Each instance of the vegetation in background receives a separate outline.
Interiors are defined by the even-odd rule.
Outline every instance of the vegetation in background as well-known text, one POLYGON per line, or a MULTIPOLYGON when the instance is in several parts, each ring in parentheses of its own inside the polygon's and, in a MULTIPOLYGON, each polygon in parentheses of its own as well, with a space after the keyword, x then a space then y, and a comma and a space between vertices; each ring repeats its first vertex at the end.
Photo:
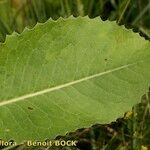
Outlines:
MULTIPOLYGON (((108 19, 111 20, 115 20, 119 24, 125 24, 127 28, 133 28, 134 30, 139 32, 148 39, 150 39, 150 0, 0 0, 0 41, 4 42, 6 35, 10 34, 14 31, 21 33, 26 26, 31 27, 31 28, 38 22, 44 22, 50 17, 57 20, 60 16, 67 17, 73 14, 75 16, 83 16, 88 15, 92 18, 99 16, 104 20, 108 19)), ((132 112, 127 112, 124 118, 120 119, 113 123, 108 125, 96 125, 90 128, 86 129, 81 129, 64 137, 58 137, 56 138, 74 139, 78 139, 79 141, 77 148, 61 147, 58 148, 54 147, 50 149, 59 150, 61 149, 66 150, 125 150, 146 150, 150 149, 150 93, 142 97, 142 103, 134 107, 132 112)), ((11 149, 25 150, 28 149, 49 149, 47 148, 29 148, 24 145, 19 146, 11 149)))
POLYGON ((60 16, 67 17, 71 15, 78 16, 82 16, 89 15, 89 17, 93 18, 97 16, 101 16, 103 20, 109 19, 110 20, 116 20, 120 24, 126 24, 127 27, 134 28, 136 32, 137 30, 144 34, 148 38, 150 38, 150 1, 148 0, 93 0, 0 0, 0 41, 4 41, 6 34, 11 34, 14 30, 18 32, 22 32, 23 28, 27 26, 33 27, 37 22, 45 22, 49 18, 58 19, 60 16))

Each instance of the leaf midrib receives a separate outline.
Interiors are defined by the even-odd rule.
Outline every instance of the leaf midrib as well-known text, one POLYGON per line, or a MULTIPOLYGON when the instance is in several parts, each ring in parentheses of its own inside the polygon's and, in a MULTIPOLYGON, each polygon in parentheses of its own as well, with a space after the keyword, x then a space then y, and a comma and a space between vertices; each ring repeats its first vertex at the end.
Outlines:
POLYGON ((45 89, 32 93, 27 94, 14 98, 6 100, 1 100, 0 105, 0 107, 3 106, 7 105, 21 101, 26 100, 33 97, 39 96, 44 94, 49 93, 53 91, 55 91, 66 87, 77 84, 77 83, 81 83, 81 82, 96 78, 97 77, 103 76, 103 75, 107 74, 120 70, 127 68, 130 66, 133 66, 137 64, 137 62, 135 63, 124 65, 123 66, 112 69, 102 72, 89 76, 73 81, 60 85, 53 87, 52 87, 45 89))

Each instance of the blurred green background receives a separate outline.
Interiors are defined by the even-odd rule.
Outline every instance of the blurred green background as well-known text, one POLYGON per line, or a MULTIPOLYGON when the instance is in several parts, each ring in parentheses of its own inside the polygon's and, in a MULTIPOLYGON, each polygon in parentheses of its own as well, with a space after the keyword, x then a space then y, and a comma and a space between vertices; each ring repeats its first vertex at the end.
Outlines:
POLYGON ((110 20, 116 20, 118 24, 126 24, 127 27, 134 28, 135 31, 139 31, 144 34, 148 38, 150 38, 150 0, 0 0, 0 41, 4 41, 6 34, 11 34, 14 30, 21 33, 25 26, 30 26, 30 27, 34 26, 38 22, 45 22, 49 18, 58 19, 60 16, 67 17, 71 15, 78 16, 82 16, 89 15, 89 17, 93 18, 100 15, 103 20, 109 19, 110 20))
MULTIPOLYGON (((132 28, 136 32, 138 32, 147 39, 150 39, 150 0, 0 0, 0 42, 4 42, 7 34, 10 34, 14 31, 21 33, 26 26, 31 28, 38 22, 44 22, 51 17, 51 18, 56 19, 61 16, 65 18, 71 15, 78 16, 84 16, 88 15, 91 19, 99 15, 104 21, 108 19, 112 21, 114 20, 120 25, 124 24, 128 28, 132 28)), ((54 147, 50 148, 38 147, 26 147, 26 145, 20 145, 14 148, 10 148, 8 149, 21 150, 36 149, 55 150, 146 150, 150 149, 150 91, 142 97, 142 101, 139 105, 134 106, 132 111, 125 114, 124 118, 121 118, 111 124, 101 125, 100 124, 86 129, 81 129, 67 135, 63 137, 57 137, 57 139, 74 139, 79 141, 77 147, 69 148, 71 147, 54 147)), ((5 147, 1 147, 2 150, 5 147)))

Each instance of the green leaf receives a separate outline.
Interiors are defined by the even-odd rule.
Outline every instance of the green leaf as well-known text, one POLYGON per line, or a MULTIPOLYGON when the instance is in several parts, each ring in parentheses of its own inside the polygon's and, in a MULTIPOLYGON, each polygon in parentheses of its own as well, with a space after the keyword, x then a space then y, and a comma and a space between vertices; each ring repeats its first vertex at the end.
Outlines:
POLYGON ((32 30, 26 29, 20 35, 15 33, 7 38, 4 44, 1 44, 0 51, 0 137, 5 140, 14 139, 19 143, 28 140, 43 140, 47 138, 53 138, 60 134, 64 134, 67 132, 83 127, 87 127, 97 123, 108 123, 123 115, 124 112, 130 110, 132 106, 140 101, 142 95, 145 94, 150 83, 150 43, 131 31, 117 25, 113 22, 105 21, 101 21, 100 18, 90 19, 86 17, 75 18, 71 17, 67 19, 60 18, 56 21, 50 20, 43 24, 38 24, 32 30))

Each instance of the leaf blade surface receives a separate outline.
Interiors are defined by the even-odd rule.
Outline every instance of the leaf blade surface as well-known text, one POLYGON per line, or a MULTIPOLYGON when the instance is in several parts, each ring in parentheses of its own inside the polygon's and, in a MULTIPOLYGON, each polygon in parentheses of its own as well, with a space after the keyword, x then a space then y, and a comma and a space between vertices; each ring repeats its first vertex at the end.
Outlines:
POLYGON ((13 35, 7 38, 5 44, 1 45, 0 54, 0 79, 1 83, 0 90, 0 137, 7 140, 12 139, 21 142, 24 140, 39 140, 46 139, 48 135, 52 138, 59 134, 63 134, 74 129, 91 125, 97 123, 108 123, 114 120, 128 110, 135 104, 140 101, 140 97, 145 93, 149 83, 150 72, 149 68, 150 44, 146 41, 131 31, 110 22, 102 22, 99 18, 93 19, 79 17, 79 18, 60 19, 56 21, 49 20, 44 24, 37 25, 34 29, 26 30, 20 35, 13 35))

